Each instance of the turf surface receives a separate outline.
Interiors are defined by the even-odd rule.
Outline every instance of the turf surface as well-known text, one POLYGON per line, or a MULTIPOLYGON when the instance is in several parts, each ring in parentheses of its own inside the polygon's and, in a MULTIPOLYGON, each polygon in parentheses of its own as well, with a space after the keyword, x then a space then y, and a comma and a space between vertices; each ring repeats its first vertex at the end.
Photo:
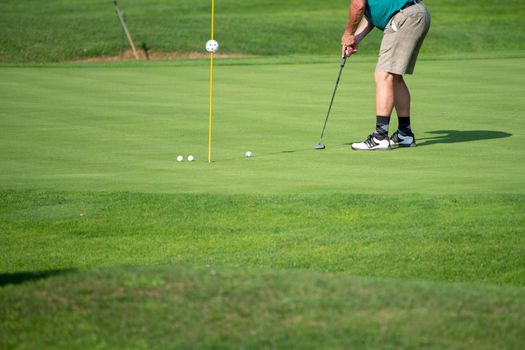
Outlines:
POLYGON ((81 268, 127 264, 135 265, 168 264, 226 267, 296 268, 364 276, 458 282, 479 282, 501 285, 523 285, 525 278, 522 261, 524 240, 520 233, 525 221, 522 215, 523 197, 518 195, 436 196, 413 195, 409 197, 383 196, 381 206, 377 206, 377 196, 359 195, 292 195, 286 196, 165 194, 18 192, 8 191, 2 193, 1 217, 6 231, 2 236, 4 258, 0 267, 2 271, 14 273, 34 270, 35 263, 42 270, 81 268), (23 244, 28 238, 34 248, 29 249, 23 244))
MULTIPOLYGON (((252 1, 249 5, 232 0, 218 2, 218 30, 223 52, 286 56, 218 60, 216 65, 213 164, 206 164, 208 128, 208 61, 39 64, 55 61, 117 53, 120 33, 110 1, 4 1, 0 5, 0 63, 0 117, 0 348, 292 348, 521 349, 525 342, 524 153, 520 151, 525 138, 524 111, 523 8, 521 1, 427 2, 434 21, 414 78, 408 77, 414 103, 412 117, 419 147, 374 153, 351 152, 349 142, 361 140, 373 129, 373 72, 378 33, 369 38, 346 66, 325 136, 326 151, 314 151, 339 67, 338 57, 323 56, 338 50, 341 22, 345 21, 347 1, 252 1), (196 156, 196 162, 175 162, 178 154, 196 156), (254 158, 243 157, 247 150, 254 152, 254 158)), ((199 52, 208 35, 209 1, 119 1, 138 42, 145 40, 157 51, 199 52)))
POLYGON ((35 338, 39 348, 132 348, 136 349, 209 348, 218 349, 237 348, 364 349, 410 349, 433 348, 519 349, 525 340, 522 330, 525 307, 522 288, 481 286, 366 279, 332 274, 283 270, 193 268, 183 269, 165 266, 152 268, 119 268, 85 271, 61 271, 21 276, 16 283, 3 288, 0 301, 9 305, 8 312, 1 315, 4 324, 9 323, 2 334, 10 336, 4 344, 21 348, 35 348, 35 338))
MULTIPOLYGON (((118 55, 122 38, 121 29, 111 0, 92 0, 87 2, 82 0, 1 0, 0 8, 0 62, 54 62, 82 58, 118 55)), ((253 0, 246 2, 235 0, 216 0, 216 33, 223 53, 241 53, 255 55, 288 55, 293 54, 338 55, 340 39, 348 14, 348 0, 319 0, 253 0)), ((447 0, 424 0, 432 14, 432 28, 423 48, 424 53, 434 56, 450 55, 461 56, 468 52, 481 52, 485 54, 506 51, 506 55, 519 53, 522 57, 525 46, 525 14, 522 0, 507 0, 503 3, 496 0, 459 1, 447 0)), ((153 1, 133 0, 119 0, 120 5, 137 46, 145 42, 153 52, 204 52, 204 45, 210 34, 210 0, 157 0, 153 1)), ((375 55, 381 32, 375 31, 360 47, 361 53, 375 55)))
POLYGON ((339 63, 311 64, 223 65, 216 68, 213 164, 207 165, 208 122, 207 69, 205 60, 193 66, 171 64, 155 65, 142 69, 131 67, 92 66, 23 68, 0 67, 3 80, 0 90, 5 99, 2 108, 1 126, 5 136, 0 139, 2 163, 1 183, 4 188, 32 188, 58 190, 90 191, 94 190, 119 191, 226 193, 411 193, 522 193, 524 153, 516 151, 524 141, 524 121, 519 116, 524 104, 517 96, 525 94, 521 79, 524 73, 523 59, 440 61, 422 61, 418 67, 418 79, 409 79, 415 102, 412 113, 413 125, 420 147, 372 154, 351 152, 348 144, 365 138, 374 128, 373 88, 372 81, 373 61, 350 62, 344 73, 325 138, 328 150, 313 152, 312 146, 317 143, 337 72, 339 63), (177 154, 196 156, 197 162, 176 163, 177 154), (254 159, 245 159, 244 152, 253 151, 254 159), (381 181, 370 174, 384 174, 381 181))
POLYGON ((516 152, 525 137, 519 115, 524 103, 514 97, 523 91, 518 79, 523 69, 522 59, 421 60, 417 79, 409 80, 416 101, 413 116, 419 147, 374 153, 352 152, 347 143, 363 138, 372 127, 371 85, 372 59, 356 59, 347 66, 326 135, 327 151, 313 151, 338 69, 337 61, 314 56, 310 63, 286 59, 222 60, 216 68, 216 108, 213 163, 207 164, 207 72, 206 61, 184 61, 176 63, 21 66, 1 66, 0 91, 5 98, 1 112, 1 254, 2 305, 12 305, 2 309, 2 343, 23 348, 35 343, 44 348, 187 347, 317 347, 400 348, 442 347, 519 348, 523 342, 524 242, 523 152, 516 152), (195 154, 196 162, 175 162, 177 154, 195 154), (255 153, 253 159, 242 156, 247 149, 255 153), (491 84, 478 85, 483 78, 491 84))

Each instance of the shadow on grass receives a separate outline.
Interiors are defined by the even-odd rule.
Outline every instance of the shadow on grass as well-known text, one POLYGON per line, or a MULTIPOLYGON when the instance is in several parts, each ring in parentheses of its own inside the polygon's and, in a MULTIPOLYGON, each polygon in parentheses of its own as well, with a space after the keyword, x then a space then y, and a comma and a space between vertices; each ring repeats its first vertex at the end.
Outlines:
MULTIPOLYGON (((418 147, 436 144, 456 143, 503 138, 507 138, 513 135, 509 133, 500 131, 482 130, 438 130, 434 131, 425 132, 436 136, 434 136, 423 138, 416 138, 417 144, 418 147)), ((308 148, 292 150, 284 150, 276 152, 264 153, 261 155, 268 156, 282 154, 288 154, 316 150, 313 146, 312 148, 308 148)), ((344 146, 350 146, 352 142, 341 144, 344 146)), ((221 161, 238 159, 236 158, 230 158, 228 159, 222 159, 221 161)))
POLYGON ((417 139, 418 143, 418 147, 422 146, 426 146, 435 144, 452 143, 468 142, 482 140, 505 138, 512 136, 512 134, 506 132, 485 130, 439 130, 435 131, 431 131, 426 133, 429 134, 437 135, 429 137, 417 139))
POLYGON ((25 283, 30 281, 34 281, 48 278, 54 276, 60 275, 74 271, 74 269, 63 269, 61 270, 38 271, 32 272, 24 272, 8 274, 0 274, 0 287, 8 285, 16 285, 25 283))

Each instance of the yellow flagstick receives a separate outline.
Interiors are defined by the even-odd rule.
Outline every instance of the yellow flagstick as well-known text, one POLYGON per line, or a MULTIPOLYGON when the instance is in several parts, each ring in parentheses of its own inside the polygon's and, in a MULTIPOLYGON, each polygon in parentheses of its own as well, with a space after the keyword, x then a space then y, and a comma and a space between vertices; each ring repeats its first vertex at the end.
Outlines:
MULTIPOLYGON (((213 117, 212 119, 213 113, 212 105, 213 99, 213 73, 214 53, 210 51, 210 94, 209 117, 209 127, 208 150, 208 163, 211 163, 212 151, 212 123, 213 117)), ((211 7, 211 40, 214 40, 214 0, 212 0, 211 7)))

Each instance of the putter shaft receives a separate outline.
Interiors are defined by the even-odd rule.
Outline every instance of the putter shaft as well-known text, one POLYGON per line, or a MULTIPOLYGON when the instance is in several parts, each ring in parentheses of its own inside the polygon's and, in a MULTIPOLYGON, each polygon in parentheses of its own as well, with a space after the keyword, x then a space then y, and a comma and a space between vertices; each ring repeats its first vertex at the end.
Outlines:
POLYGON ((346 57, 344 56, 343 55, 342 59, 339 72, 331 99, 327 113, 326 117, 325 118, 324 123, 320 137, 320 141, 319 144, 322 144, 322 142, 324 135, 327 123, 331 110, 337 90, 341 75, 346 62, 346 57))

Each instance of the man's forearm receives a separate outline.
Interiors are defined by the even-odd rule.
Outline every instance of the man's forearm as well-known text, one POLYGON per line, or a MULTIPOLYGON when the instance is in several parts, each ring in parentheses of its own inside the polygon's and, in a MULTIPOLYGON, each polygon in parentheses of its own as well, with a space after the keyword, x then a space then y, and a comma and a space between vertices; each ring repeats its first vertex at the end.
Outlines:
POLYGON ((360 43, 363 38, 373 30, 374 26, 368 21, 366 17, 363 17, 363 18, 360 24, 355 33, 355 37, 357 45, 359 43, 360 43))
POLYGON ((355 34, 363 17, 365 8, 365 0, 352 0, 349 10, 349 19, 345 29, 346 32, 352 35, 356 35, 355 34))

